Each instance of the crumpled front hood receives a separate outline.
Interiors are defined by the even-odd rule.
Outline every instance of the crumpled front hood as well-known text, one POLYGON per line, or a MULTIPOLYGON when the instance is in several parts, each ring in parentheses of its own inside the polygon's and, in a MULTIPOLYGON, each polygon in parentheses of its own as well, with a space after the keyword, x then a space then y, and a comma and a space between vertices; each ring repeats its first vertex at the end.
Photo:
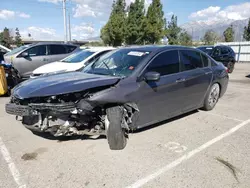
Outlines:
POLYGON ((13 91, 13 95, 18 98, 21 99, 36 97, 41 97, 57 95, 83 91, 87 89, 104 86, 115 85, 120 79, 119 77, 104 76, 100 75, 88 74, 80 72, 68 72, 70 73, 65 73, 47 76, 39 77, 35 79, 30 79, 22 83, 15 87, 13 91))

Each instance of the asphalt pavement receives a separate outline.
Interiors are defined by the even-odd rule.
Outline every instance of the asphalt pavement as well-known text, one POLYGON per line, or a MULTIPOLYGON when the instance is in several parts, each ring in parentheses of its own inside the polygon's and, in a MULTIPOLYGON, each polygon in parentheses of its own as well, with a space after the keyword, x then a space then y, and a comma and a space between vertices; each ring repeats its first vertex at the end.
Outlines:
POLYGON ((250 94, 250 76, 250 64, 237 64, 234 72, 230 76, 230 80, 227 92, 220 100, 214 110, 210 112, 196 111, 148 128, 129 135, 128 145, 123 151, 111 151, 105 138, 96 140, 79 138, 61 141, 39 137, 33 134, 22 126, 14 117, 6 114, 3 106, 8 102, 9 98, 0 97, 0 187, 7 188, 69 188, 97 187, 118 188, 157 187, 180 188, 184 187, 195 188, 225 188, 250 188, 250 182, 250 94))

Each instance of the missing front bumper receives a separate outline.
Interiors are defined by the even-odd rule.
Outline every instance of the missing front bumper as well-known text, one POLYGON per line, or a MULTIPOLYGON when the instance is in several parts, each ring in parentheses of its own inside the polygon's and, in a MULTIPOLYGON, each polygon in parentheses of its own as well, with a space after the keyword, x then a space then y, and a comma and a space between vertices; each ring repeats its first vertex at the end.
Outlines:
POLYGON ((19 116, 33 116, 38 114, 38 112, 30 107, 30 106, 19 105, 13 104, 9 103, 11 104, 6 104, 5 107, 5 111, 9 114, 19 116))

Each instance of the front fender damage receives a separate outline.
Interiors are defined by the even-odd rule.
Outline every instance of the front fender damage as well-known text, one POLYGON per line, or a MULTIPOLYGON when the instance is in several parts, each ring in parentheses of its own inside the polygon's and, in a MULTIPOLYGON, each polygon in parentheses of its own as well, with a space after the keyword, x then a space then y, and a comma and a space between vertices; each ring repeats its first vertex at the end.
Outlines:
POLYGON ((116 87, 112 87, 99 90, 91 90, 82 94, 77 93, 76 95, 70 94, 68 98, 64 96, 62 101, 59 96, 54 96, 46 101, 45 100, 33 102, 27 105, 34 110, 39 114, 35 115, 27 116, 23 117, 22 122, 27 128, 35 132, 48 132, 55 136, 89 135, 97 137, 101 135, 106 135, 106 128, 105 124, 106 114, 106 109, 113 106, 121 106, 124 111, 121 126, 127 131, 131 130, 134 127, 139 115, 139 109, 136 103, 129 101, 122 95, 118 96, 115 92, 116 87), (72 98, 74 100, 69 100, 72 98))

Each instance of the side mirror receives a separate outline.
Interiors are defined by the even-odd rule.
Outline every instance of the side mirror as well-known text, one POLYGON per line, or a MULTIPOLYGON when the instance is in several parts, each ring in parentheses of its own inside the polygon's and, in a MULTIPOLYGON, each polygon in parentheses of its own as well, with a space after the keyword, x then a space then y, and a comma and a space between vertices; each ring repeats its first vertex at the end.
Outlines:
POLYGON ((29 56, 30 55, 26 52, 24 52, 21 54, 22 55, 20 56, 25 58, 29 56))
POLYGON ((159 81, 160 79, 160 73, 156 72, 147 72, 144 77, 146 81, 159 81))

